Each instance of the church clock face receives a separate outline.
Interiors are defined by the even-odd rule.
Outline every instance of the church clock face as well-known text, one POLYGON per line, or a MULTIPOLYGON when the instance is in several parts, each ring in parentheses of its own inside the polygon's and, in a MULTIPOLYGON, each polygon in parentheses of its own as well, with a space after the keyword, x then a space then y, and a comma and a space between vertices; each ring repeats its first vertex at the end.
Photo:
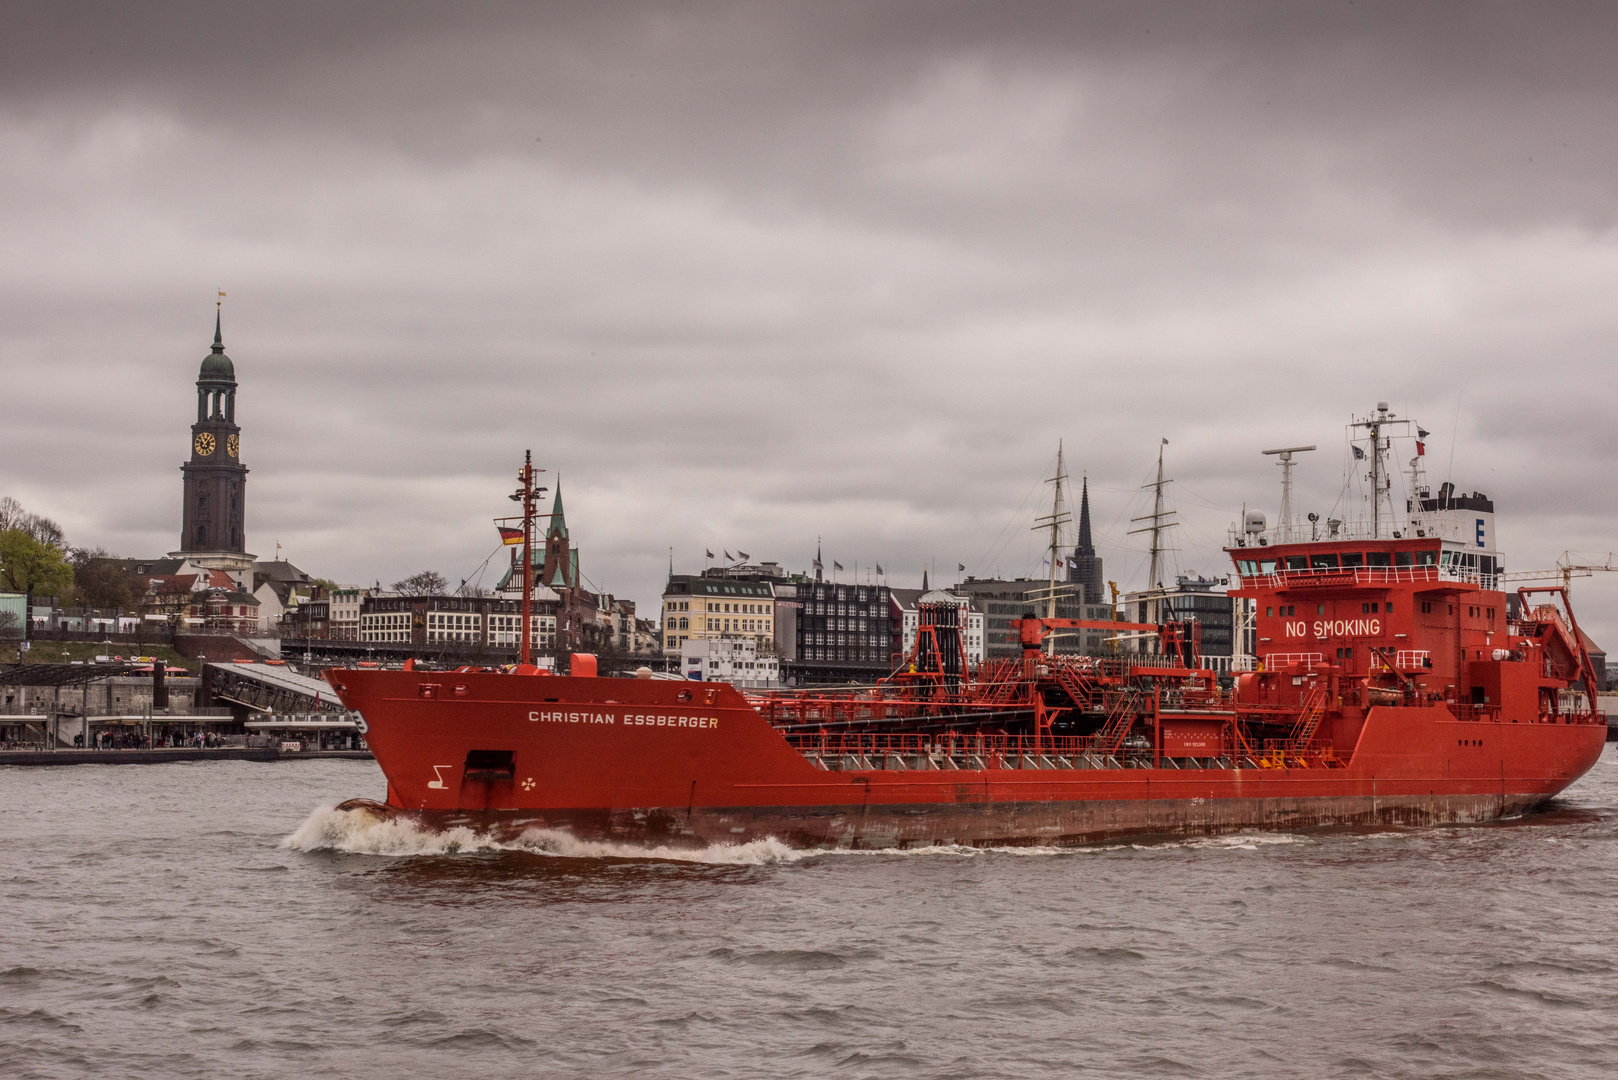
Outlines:
POLYGON ((232 458, 238 457, 239 453, 239 435, 232 434, 227 437, 226 447, 228 455, 232 458))
POLYGON ((214 435, 204 431, 195 437, 194 448, 199 456, 209 456, 213 453, 216 443, 214 435))

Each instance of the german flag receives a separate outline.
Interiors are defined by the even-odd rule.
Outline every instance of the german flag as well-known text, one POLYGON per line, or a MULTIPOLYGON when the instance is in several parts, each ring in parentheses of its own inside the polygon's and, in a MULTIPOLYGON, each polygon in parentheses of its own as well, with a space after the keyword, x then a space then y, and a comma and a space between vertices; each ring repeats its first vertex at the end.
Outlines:
POLYGON ((524 541, 524 535, 523 530, 519 529, 501 526, 497 526, 499 532, 502 538, 502 544, 506 546, 521 545, 524 541))

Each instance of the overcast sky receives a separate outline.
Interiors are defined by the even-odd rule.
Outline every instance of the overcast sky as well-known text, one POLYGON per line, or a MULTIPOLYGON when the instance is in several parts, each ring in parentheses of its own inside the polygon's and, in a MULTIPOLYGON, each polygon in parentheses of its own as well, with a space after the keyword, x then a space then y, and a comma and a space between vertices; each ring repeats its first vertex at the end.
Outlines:
MULTIPOLYGON (((828 562, 884 564, 894 585, 918 585, 924 561, 980 574, 1043 574, 1032 525, 1061 438, 1074 476, 1087 470, 1106 573, 1127 589, 1144 584, 1144 545, 1126 534, 1163 437, 1180 517, 1176 570, 1225 573, 1224 532, 1244 504, 1276 513, 1277 470, 1261 448, 1316 442, 1298 469, 1297 509, 1343 516, 1344 423, 1383 399, 1429 428, 1432 474, 1495 498, 1508 569, 1550 567, 1559 553, 1615 548, 1613 357, 1618 320, 1618 12, 1603 4, 740 4, 424 6, 389 4, 0 5, 0 491, 62 522, 73 542, 144 556, 176 549, 196 371, 211 339, 215 288, 225 289, 224 335, 238 378, 250 550, 344 582, 389 582, 424 567, 465 578, 489 557, 523 449, 562 480, 571 530, 590 582, 653 611, 667 567, 697 572, 707 547, 806 568, 822 536, 828 562)), ((1581 612, 1601 640, 1618 641, 1618 574, 1575 584, 1581 612)))

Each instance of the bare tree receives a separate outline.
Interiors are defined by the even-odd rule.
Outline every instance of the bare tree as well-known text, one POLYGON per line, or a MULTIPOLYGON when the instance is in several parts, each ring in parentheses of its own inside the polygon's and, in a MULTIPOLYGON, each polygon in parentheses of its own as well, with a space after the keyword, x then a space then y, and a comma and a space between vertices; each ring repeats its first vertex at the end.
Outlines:
POLYGON ((65 548, 65 533, 59 524, 48 518, 29 512, 11 496, 0 497, 0 532, 18 530, 26 533, 37 542, 60 550, 65 548))
POLYGON ((437 572, 430 570, 424 570, 392 584, 392 590, 407 595, 443 595, 448 585, 447 579, 437 572))

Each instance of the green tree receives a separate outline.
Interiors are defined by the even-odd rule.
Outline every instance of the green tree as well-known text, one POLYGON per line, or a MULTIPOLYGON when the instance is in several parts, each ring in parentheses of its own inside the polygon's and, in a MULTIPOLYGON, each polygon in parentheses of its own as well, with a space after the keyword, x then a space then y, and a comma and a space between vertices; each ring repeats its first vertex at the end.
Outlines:
POLYGON ((0 586, 32 596, 60 594, 73 584, 73 568, 59 549, 39 541, 23 529, 10 529, 0 533, 0 586))
POLYGON ((125 571, 121 562, 102 549, 74 549, 70 554, 74 578, 74 591, 79 601, 95 608, 130 608, 138 603, 144 592, 144 584, 136 576, 125 571))

